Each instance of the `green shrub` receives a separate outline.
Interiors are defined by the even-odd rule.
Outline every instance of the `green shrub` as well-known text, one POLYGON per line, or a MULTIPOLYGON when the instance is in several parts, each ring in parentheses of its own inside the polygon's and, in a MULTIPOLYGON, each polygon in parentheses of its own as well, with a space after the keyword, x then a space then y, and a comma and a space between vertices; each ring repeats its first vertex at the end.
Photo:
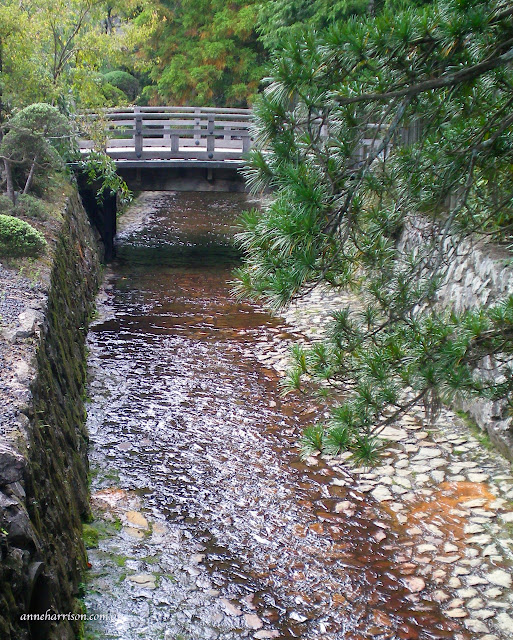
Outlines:
POLYGON ((138 80, 134 76, 127 72, 119 70, 115 70, 107 73, 103 76, 106 82, 121 90, 131 101, 135 100, 140 90, 140 85, 138 80))
POLYGON ((10 198, 6 195, 0 193, 0 214, 8 215, 12 215, 14 211, 14 206, 10 198))
POLYGON ((21 194, 16 202, 15 211, 16 215, 20 215, 41 220, 47 220, 49 216, 49 212, 47 206, 43 201, 28 194, 21 194))
POLYGON ((106 100, 108 106, 118 106, 126 104, 128 101, 127 95, 121 90, 117 87, 109 83, 104 83, 101 88, 101 90, 106 100))
POLYGON ((15 217, 0 214, 0 257, 9 257, 36 256, 44 252, 47 245, 43 235, 26 222, 15 217))

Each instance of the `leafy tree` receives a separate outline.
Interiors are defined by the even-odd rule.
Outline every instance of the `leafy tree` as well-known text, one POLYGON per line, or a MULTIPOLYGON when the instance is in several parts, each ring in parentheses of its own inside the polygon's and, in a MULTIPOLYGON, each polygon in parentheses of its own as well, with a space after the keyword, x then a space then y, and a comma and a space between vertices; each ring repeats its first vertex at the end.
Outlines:
MULTIPOLYGON (((272 189, 272 200, 262 213, 245 213, 239 241, 246 253, 245 266, 238 272, 238 293, 262 298, 277 308, 321 283, 352 289, 359 294, 360 306, 335 312, 327 341, 309 350, 296 350, 296 369, 290 373, 289 388, 300 388, 305 375, 344 393, 346 400, 333 410, 331 420, 325 429, 329 445, 351 450, 358 461, 373 461, 377 451, 377 434, 415 404, 423 401, 430 415, 444 402, 462 394, 512 400, 513 374, 510 355, 513 351, 513 296, 496 306, 459 314, 437 308, 436 297, 446 256, 462 248, 465 238, 478 236, 510 243, 513 226, 513 71, 513 8, 501 0, 439 0, 423 8, 409 6, 400 11, 385 8, 377 17, 342 22, 320 36, 312 32, 299 41, 295 35, 276 53, 270 80, 256 107, 255 146, 246 173, 252 190, 272 189), (428 221, 433 231, 423 245, 409 251, 399 251, 397 240, 406 224, 418 220, 428 221), (486 355, 496 356, 502 379, 484 380, 474 374, 476 364, 486 355)), ((312 433, 306 437, 312 447, 312 433)))
MULTIPOLYGON (((405 0, 274 0, 261 3, 258 29, 264 46, 271 51, 275 50, 283 38, 297 37, 306 29, 320 31, 354 17, 363 17, 380 13, 385 7, 397 9, 402 5, 406 5, 405 0)), ((409 0, 409 5, 416 5, 427 4, 431 0, 409 0)))
POLYGON ((7 131, 0 145, 0 156, 3 160, 6 178, 7 196, 15 203, 13 171, 13 166, 16 170, 16 176, 23 185, 23 194, 27 194, 31 187, 36 171, 41 170, 62 169, 64 160, 71 150, 71 131, 67 118, 60 113, 57 108, 45 103, 35 103, 23 109, 10 119, 7 125, 7 131))
MULTIPOLYGON (((152 36, 143 50, 147 59, 154 62, 149 74, 154 84, 146 88, 145 94, 152 103, 237 106, 246 106, 256 93, 263 73, 261 47, 257 41, 255 30, 258 11, 258 0, 236 0, 228 3, 223 0, 161 0, 156 4, 160 20, 152 36)), ((137 19, 140 25, 154 18, 153 9, 149 8, 137 19)))
POLYGON ((65 112, 74 111, 77 104, 81 107, 99 107, 110 101, 102 90, 104 82, 102 74, 103 70, 130 64, 141 41, 145 39, 152 22, 148 18, 148 25, 139 28, 134 19, 151 0, 128 0, 124 3, 119 0, 34 0, 29 3, 21 3, 16 0, 1 0, 0 5, 0 67, 1 79, 0 120, 12 111, 32 103, 45 101, 57 105, 65 112))

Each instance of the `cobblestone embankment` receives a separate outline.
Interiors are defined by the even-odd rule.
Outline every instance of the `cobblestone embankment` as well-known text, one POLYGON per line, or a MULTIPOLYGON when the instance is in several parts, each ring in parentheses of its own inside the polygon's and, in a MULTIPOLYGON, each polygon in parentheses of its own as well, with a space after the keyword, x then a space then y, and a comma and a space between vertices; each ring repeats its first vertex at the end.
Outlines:
MULTIPOLYGON (((470 430, 465 421, 448 409, 443 409, 435 424, 425 424, 423 408, 416 407, 393 427, 380 434, 391 442, 378 466, 370 470, 349 467, 346 455, 328 459, 328 464, 341 475, 332 482, 343 485, 350 485, 364 496, 371 496, 410 540, 396 559, 401 562, 411 584, 413 595, 431 585, 432 598, 440 602, 448 617, 461 620, 466 634, 457 637, 484 640, 505 640, 513 638, 513 481, 511 463, 494 450, 478 432, 470 430), (352 479, 348 479, 347 469, 351 469, 352 479)), ((308 343, 322 338, 332 311, 356 302, 349 296, 325 289, 314 291, 280 314, 298 335, 298 341, 308 343)), ((273 342, 262 342, 260 360, 283 376, 289 363, 288 351, 291 344, 278 335, 273 342)), ((339 511, 351 512, 354 506, 348 501, 339 505, 339 511)), ((309 457, 308 464, 317 465, 316 457, 309 457)), ((383 545, 388 544, 384 534, 383 545)))

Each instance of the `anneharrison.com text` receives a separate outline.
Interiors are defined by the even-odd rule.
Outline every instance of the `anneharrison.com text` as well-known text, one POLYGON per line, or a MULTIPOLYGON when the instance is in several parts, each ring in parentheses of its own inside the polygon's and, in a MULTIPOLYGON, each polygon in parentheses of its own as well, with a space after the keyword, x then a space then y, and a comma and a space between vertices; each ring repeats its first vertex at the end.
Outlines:
POLYGON ((88 614, 84 613, 57 613, 50 609, 49 609, 42 613, 25 613, 20 616, 20 620, 25 621, 59 621, 63 620, 74 621, 111 621, 116 619, 116 615, 109 613, 92 613, 88 614))

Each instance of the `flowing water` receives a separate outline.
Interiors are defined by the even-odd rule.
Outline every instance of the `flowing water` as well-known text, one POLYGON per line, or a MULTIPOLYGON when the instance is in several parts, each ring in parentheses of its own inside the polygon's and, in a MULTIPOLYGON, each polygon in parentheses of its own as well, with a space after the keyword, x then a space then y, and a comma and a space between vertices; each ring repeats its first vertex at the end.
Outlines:
POLYGON ((100 638, 202 640, 210 638, 384 638, 454 638, 451 623, 444 622, 436 606, 405 587, 404 577, 414 570, 399 557, 409 544, 387 514, 323 462, 313 468, 300 461, 296 444, 299 432, 312 418, 312 406, 298 397, 282 399, 276 374, 258 363, 259 344, 290 336, 290 330, 258 307, 234 301, 230 293, 231 270, 238 257, 229 243, 234 219, 247 204, 241 194, 146 194, 124 221, 118 239, 118 257, 107 273, 101 316, 91 328, 88 424, 91 436, 92 494, 100 545, 89 552, 91 568, 86 600, 89 613, 111 615, 111 619, 89 623, 88 631, 100 638), (339 512, 339 502, 348 501, 352 504, 339 512))

